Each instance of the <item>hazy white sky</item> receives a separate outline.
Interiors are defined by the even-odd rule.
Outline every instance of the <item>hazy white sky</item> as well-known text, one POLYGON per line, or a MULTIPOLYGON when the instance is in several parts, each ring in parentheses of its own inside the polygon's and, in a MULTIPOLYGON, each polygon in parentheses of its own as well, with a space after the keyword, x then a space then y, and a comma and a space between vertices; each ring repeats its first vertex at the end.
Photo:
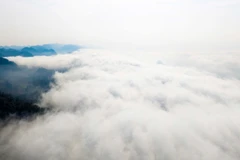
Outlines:
POLYGON ((101 0, 24 0, 0 0, 0 17, 1 21, 0 30, 0 45, 17 45, 47 43, 73 43, 100 47, 146 49, 177 52, 204 51, 210 52, 225 51, 240 51, 240 0, 101 0))

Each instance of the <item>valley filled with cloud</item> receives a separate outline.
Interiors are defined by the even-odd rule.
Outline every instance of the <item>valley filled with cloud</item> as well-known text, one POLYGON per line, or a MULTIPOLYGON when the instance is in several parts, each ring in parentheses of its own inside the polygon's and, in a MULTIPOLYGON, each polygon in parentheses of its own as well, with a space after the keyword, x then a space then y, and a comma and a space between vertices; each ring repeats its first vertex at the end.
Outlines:
POLYGON ((240 102, 240 66, 237 59, 239 55, 235 53, 223 54, 171 54, 131 52, 127 53, 104 50, 83 49, 69 54, 63 54, 50 56, 18 57, 9 57, 8 59, 21 66, 29 68, 43 68, 57 71, 52 75, 54 80, 50 85, 50 89, 43 93, 37 103, 41 107, 51 108, 44 115, 40 115, 31 120, 14 120, 2 126, 0 133, 0 142, 1 146, 0 159, 20 159, 27 160, 54 159, 58 160, 71 159, 100 159, 104 160, 125 159, 133 160, 140 159, 146 160, 155 159, 172 160, 176 159, 189 160, 193 159, 197 160, 204 159, 214 160, 223 159, 239 159, 240 110, 239 106, 240 102), (56 70, 64 70, 60 72, 56 70))
POLYGON ((82 0, 0 0, 0 132, 0 160, 180 160, 240 160, 240 29, 240 0, 82 0))

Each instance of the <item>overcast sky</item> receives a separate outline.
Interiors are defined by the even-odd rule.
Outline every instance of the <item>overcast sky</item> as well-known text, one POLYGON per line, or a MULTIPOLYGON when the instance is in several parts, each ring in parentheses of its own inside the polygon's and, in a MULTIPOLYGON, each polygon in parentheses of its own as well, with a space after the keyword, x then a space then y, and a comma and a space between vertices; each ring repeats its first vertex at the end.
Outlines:
POLYGON ((0 29, 0 45, 26 45, 46 43, 74 43, 84 45, 100 47, 138 49, 157 50, 175 52, 216 52, 220 51, 233 52, 240 50, 240 0, 100 0, 5 0, 0 0, 0 18, 1 22, 0 29))

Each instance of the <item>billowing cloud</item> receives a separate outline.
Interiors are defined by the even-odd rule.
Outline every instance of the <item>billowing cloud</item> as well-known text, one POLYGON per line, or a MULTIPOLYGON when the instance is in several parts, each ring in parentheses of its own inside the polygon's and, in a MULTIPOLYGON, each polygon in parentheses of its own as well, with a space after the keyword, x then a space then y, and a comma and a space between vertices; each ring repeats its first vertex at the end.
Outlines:
POLYGON ((173 160, 177 159, 188 160, 197 160, 204 159, 209 160, 228 159, 235 160, 239 159, 240 109, 240 84, 238 70, 230 70, 229 64, 234 64, 235 68, 239 68, 239 63, 236 63, 237 54, 227 55, 228 54, 192 55, 188 57, 181 55, 169 55, 148 53, 152 55, 134 53, 122 54, 103 51, 84 50, 70 55, 60 55, 49 57, 19 58, 12 58, 16 63, 30 67, 68 68, 68 72, 55 72, 55 82, 50 90, 42 95, 39 105, 52 107, 53 111, 30 122, 26 121, 14 122, 4 127, 0 133, 0 142, 1 146, 0 159, 54 159, 59 160, 72 159, 99 159, 106 160, 125 159, 136 160, 141 159, 145 160, 156 159, 173 160))

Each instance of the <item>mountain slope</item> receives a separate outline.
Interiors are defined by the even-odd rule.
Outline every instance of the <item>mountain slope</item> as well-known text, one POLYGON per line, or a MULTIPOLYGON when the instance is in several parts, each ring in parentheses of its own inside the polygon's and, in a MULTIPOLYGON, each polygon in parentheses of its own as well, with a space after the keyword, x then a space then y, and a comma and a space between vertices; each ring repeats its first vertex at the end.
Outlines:
POLYGON ((26 118, 33 115, 45 113, 44 112, 45 109, 41 108, 40 108, 36 105, 32 104, 32 103, 25 100, 22 100, 18 98, 16 98, 8 94, 6 94, 0 91, 0 120, 1 120, 12 117, 19 118, 26 118))
POLYGON ((16 64, 14 62, 10 61, 7 59, 0 57, 0 66, 4 66, 2 65, 7 66, 16 66, 16 64))

